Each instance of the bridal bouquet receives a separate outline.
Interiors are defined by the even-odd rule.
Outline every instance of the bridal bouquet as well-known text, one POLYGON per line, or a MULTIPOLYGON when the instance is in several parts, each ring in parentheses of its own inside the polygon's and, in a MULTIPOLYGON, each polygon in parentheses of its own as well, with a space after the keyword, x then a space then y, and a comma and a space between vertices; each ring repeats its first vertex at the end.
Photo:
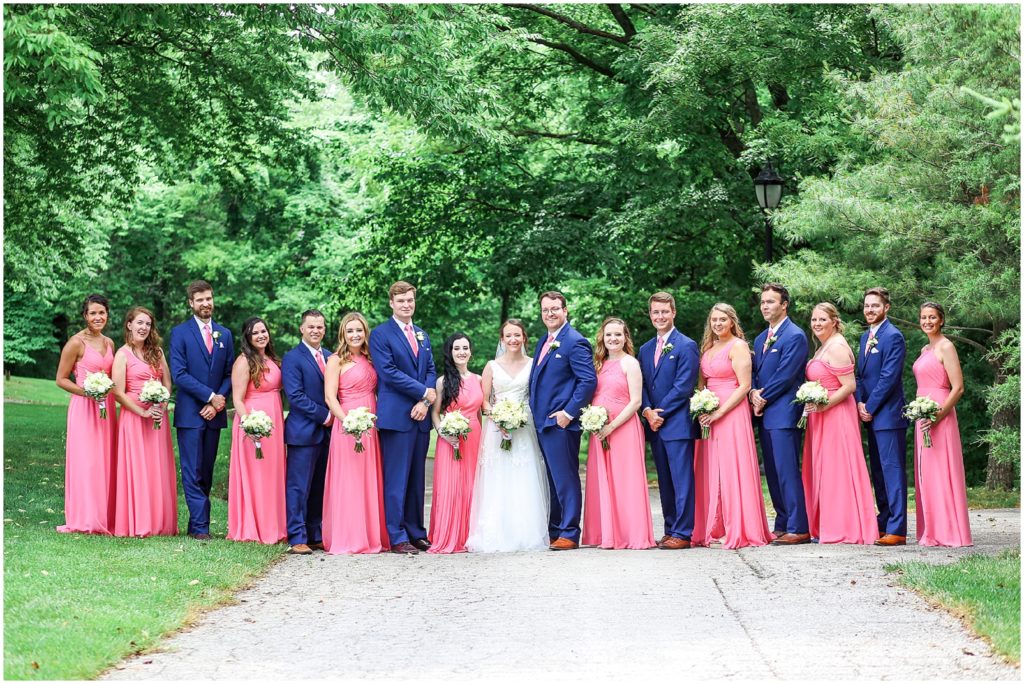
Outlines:
POLYGON ((460 411, 456 410, 446 413, 441 419, 438 428, 438 432, 441 436, 455 439, 453 460, 461 460, 458 440, 466 436, 471 432, 471 426, 469 421, 460 411))
MULTIPOLYGON (((170 400, 170 393, 160 380, 154 379, 150 379, 144 383, 139 394, 139 401, 152 404, 162 404, 170 400)), ((154 420, 153 429, 160 430, 161 419, 155 418, 154 420)))
MULTIPOLYGON (((925 420, 934 421, 938 413, 941 408, 939 404, 927 396, 921 396, 916 398, 904 407, 903 414, 907 419, 914 421, 925 420)), ((930 433, 930 429, 922 429, 923 444, 925 448, 932 448, 932 443, 930 433)))
MULTIPOLYGON (((694 393, 690 400, 690 413, 696 418, 713 413, 720 405, 717 395, 711 390, 704 388, 694 393)), ((710 426, 702 426, 702 439, 708 439, 710 435, 710 426)))
MULTIPOLYGON (((804 383, 800 386, 792 403, 805 404, 813 404, 817 406, 826 406, 829 402, 829 398, 828 391, 817 381, 809 381, 804 383)), ((798 423, 797 428, 803 428, 806 426, 807 416, 806 410, 802 415, 798 423)))
MULTIPOLYGON (((601 431, 609 422, 609 417, 606 407, 590 405, 582 410, 580 417, 580 424, 583 429, 591 434, 595 434, 601 431)), ((605 451, 609 451, 609 444, 606 437, 601 439, 601 445, 605 451)))
POLYGON ((273 423, 271 418, 262 410, 252 410, 240 420, 240 426, 246 436, 253 440, 255 445, 256 450, 255 459, 263 459, 261 439, 270 436, 273 428, 273 423))
POLYGON ((346 414, 342 424, 344 432, 355 437, 355 453, 361 453, 365 450, 362 442, 362 436, 373 429, 376 419, 376 415, 370 412, 368 408, 364 407, 358 407, 351 410, 346 414))
POLYGON ((528 417, 525 403, 505 398, 495 403, 489 414, 492 421, 505 433, 500 446, 502 450, 510 451, 512 444, 510 433, 526 425, 528 417))
POLYGON ((104 371, 99 371, 88 374, 85 378, 83 384, 83 390, 87 397, 99 402, 100 414, 101 419, 107 419, 106 400, 107 396, 114 386, 114 383, 104 371))

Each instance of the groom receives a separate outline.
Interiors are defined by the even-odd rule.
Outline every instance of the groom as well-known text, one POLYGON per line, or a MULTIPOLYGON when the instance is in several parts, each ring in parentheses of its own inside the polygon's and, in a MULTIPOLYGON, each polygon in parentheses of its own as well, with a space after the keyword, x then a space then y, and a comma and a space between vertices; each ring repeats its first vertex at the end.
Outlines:
POLYGON ((565 297, 557 291, 548 291, 540 296, 542 320, 549 334, 538 340, 531 369, 529 400, 541 449, 547 465, 550 494, 549 536, 552 550, 576 549, 579 543, 582 497, 579 470, 580 425, 577 419, 581 410, 589 403, 595 390, 597 381, 593 363, 593 352, 590 343, 567 322, 568 311, 565 297))

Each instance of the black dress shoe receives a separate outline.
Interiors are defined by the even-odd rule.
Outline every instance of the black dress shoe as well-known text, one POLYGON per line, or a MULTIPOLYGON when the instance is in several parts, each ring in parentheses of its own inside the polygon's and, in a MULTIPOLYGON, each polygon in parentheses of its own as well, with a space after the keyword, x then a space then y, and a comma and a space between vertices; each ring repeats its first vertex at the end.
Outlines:
POLYGON ((415 539, 411 540, 411 544, 417 549, 424 552, 431 548, 432 544, 427 538, 423 538, 421 539, 415 539))
POLYGON ((188 536, 196 540, 203 541, 207 541, 212 539, 211 535, 207 533, 189 533, 188 536))
POLYGON ((414 555, 419 553, 418 549, 410 543, 406 541, 407 542, 402 542, 391 547, 390 550, 393 553, 409 554, 414 555))

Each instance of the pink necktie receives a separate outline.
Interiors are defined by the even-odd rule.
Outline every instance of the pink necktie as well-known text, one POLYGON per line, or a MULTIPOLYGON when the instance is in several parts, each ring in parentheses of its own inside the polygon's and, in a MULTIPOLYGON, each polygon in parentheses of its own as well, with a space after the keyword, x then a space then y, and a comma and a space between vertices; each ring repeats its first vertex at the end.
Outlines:
POLYGON ((206 346, 208 353, 212 353, 213 349, 213 340, 212 336, 211 327, 208 323, 203 326, 204 338, 206 346))
POLYGON ((318 366, 322 372, 325 376, 326 368, 322 353, 318 350, 314 353, 318 366))
POLYGON ((869 328, 869 332, 868 341, 869 341, 875 337, 875 331, 870 329, 869 328))
POLYGON ((418 347, 416 339, 414 335, 412 326, 408 323, 405 327, 405 333, 413 352, 414 357, 418 357, 418 347))
POLYGON ((774 334, 774 330, 770 327, 764 343, 763 346, 762 353, 766 353, 770 345, 770 340, 774 334))
POLYGON ((656 349, 655 353, 654 366, 657 367, 661 357, 664 344, 664 338, 659 337, 657 341, 656 349))
POLYGON ((538 363, 541 363, 545 359, 550 347, 554 341, 554 335, 549 334, 549 335, 541 351, 538 363))

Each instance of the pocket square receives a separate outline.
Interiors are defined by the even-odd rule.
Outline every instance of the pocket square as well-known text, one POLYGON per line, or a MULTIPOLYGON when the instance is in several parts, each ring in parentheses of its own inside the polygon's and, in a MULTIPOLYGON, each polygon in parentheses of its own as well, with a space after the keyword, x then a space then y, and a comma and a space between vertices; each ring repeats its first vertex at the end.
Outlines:
POLYGON ((555 356, 555 358, 562 358, 562 356, 561 355, 556 353, 555 356))
POLYGON ((671 360, 676 358, 673 356, 669 356, 670 361, 671 360))
POLYGON ((224 348, 224 346, 222 342, 219 343, 219 348, 224 348))
POLYGON ((779 351, 778 347, 773 349, 770 349, 772 350, 768 353, 778 353, 779 351))
POLYGON ((879 353, 879 349, 876 347, 872 349, 870 353, 872 354, 876 354, 879 353))

